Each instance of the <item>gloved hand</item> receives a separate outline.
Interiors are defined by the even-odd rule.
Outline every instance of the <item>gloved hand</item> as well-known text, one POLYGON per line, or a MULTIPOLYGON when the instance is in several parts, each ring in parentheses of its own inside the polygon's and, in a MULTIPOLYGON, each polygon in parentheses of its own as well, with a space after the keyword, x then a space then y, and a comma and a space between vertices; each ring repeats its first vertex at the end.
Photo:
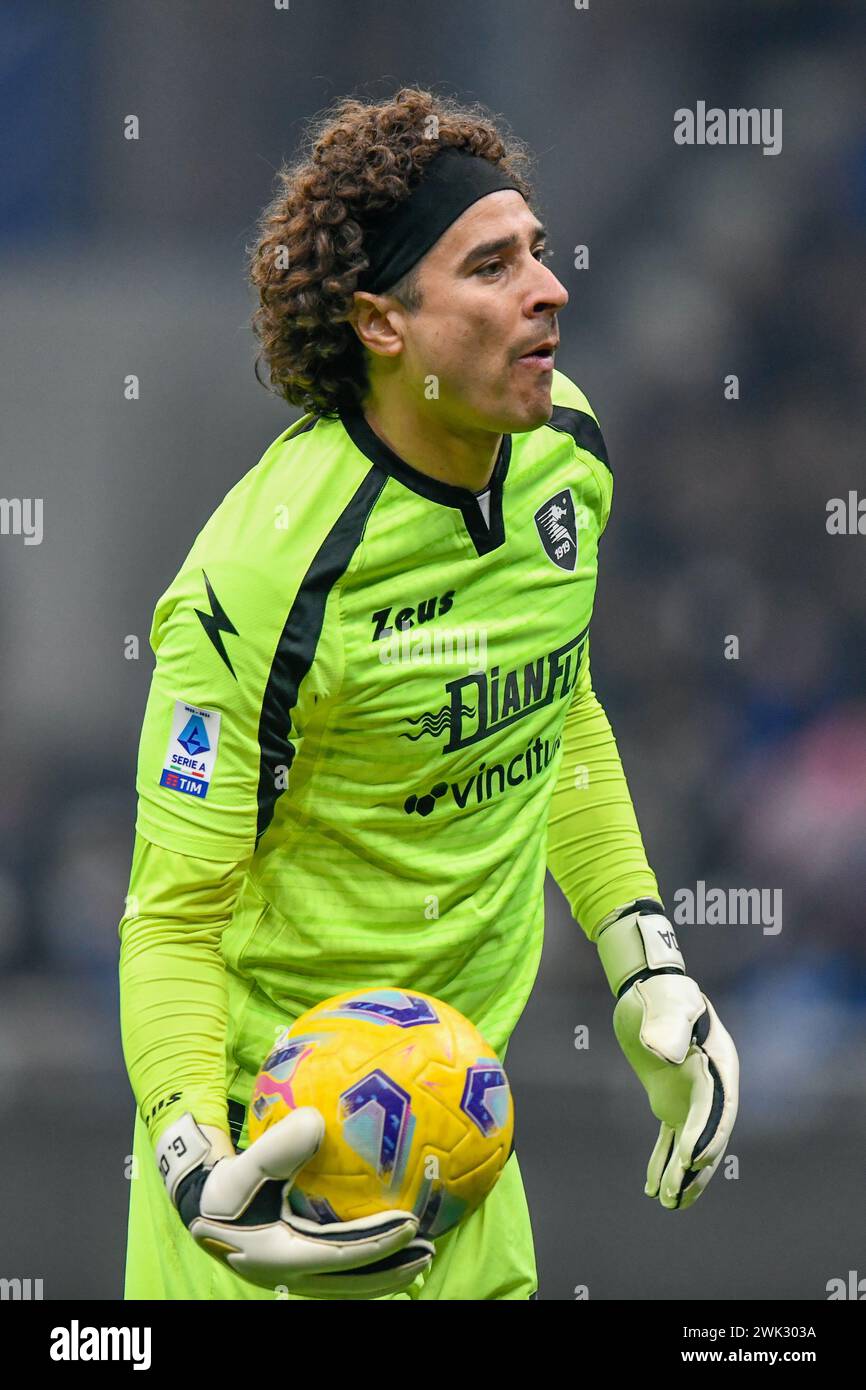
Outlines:
POLYGON ((707 997, 687 974, 674 932, 660 903, 642 898, 612 913, 601 925, 596 936, 600 958, 617 1001, 613 1018, 615 1034, 626 1056, 647 1091, 653 1113, 662 1125, 648 1165, 645 1193, 670 1209, 686 1209, 696 1201, 722 1160, 736 1117, 738 1105, 739 1063, 735 1046, 707 997))
POLYGON ((429 1265, 435 1252, 432 1243, 417 1235, 418 1219, 411 1213, 394 1210, 344 1223, 322 1224, 296 1216, 289 1207, 288 1192, 296 1175, 318 1149, 324 1135, 324 1120, 317 1109, 307 1106, 290 1112, 241 1153, 235 1153, 228 1135, 217 1127, 199 1126, 188 1112, 161 1134, 155 1153, 169 1196, 193 1238, 205 1250, 251 1283, 270 1289, 281 1287, 306 1297, 371 1299, 405 1289, 429 1265))

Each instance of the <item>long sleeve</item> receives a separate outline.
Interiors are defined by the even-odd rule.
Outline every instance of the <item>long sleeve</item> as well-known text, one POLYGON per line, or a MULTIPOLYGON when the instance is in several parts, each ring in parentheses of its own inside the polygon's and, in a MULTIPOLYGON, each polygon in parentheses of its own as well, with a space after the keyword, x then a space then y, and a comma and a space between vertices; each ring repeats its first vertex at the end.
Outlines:
POLYGON ((189 1110, 198 1122, 215 1125, 227 1131, 225 1040, 228 1014, 226 971, 220 951, 220 934, 231 918, 247 862, 214 861, 187 856, 158 846, 136 833, 126 912, 120 923, 120 1019, 123 1050, 132 1089, 153 1142, 170 1122, 189 1110))
POLYGON ((563 753, 557 783, 552 796, 548 826, 548 867, 567 900, 573 914, 591 941, 599 924, 611 910, 638 897, 660 898, 657 882, 646 856, 632 801, 610 723, 591 686, 588 645, 565 725, 563 753))

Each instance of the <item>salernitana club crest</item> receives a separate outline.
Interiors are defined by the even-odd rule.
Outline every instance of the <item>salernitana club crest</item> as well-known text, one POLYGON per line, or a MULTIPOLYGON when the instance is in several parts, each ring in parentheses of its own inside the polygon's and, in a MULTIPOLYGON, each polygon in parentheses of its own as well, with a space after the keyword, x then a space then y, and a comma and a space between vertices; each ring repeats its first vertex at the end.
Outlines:
POLYGON ((547 500, 535 513, 534 519, 545 552, 554 563, 565 570, 574 572, 578 553, 576 520, 573 499, 569 489, 565 489, 547 500))

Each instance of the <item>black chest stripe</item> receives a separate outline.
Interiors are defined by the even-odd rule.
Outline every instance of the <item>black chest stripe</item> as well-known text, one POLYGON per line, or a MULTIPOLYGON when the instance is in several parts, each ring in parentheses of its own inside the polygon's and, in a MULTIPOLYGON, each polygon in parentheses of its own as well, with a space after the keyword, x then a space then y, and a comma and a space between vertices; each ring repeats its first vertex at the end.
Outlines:
POLYGON ((277 785, 277 768, 290 769, 296 750, 289 737, 291 712, 297 704, 300 687, 312 664, 321 633, 327 601, 332 588, 344 573, 360 541, 368 518, 387 480, 383 471, 373 466, 323 541, 302 581, 281 632, 263 696, 258 735, 260 751, 256 847, 272 820, 277 797, 285 787, 277 785))

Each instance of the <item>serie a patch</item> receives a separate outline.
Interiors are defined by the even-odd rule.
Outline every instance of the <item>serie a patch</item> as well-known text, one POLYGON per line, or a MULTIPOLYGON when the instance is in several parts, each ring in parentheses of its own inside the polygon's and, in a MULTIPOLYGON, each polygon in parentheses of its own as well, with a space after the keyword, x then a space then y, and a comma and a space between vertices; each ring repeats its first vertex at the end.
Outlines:
POLYGON ((219 711, 204 710, 179 700, 175 702, 171 733, 159 785, 175 791, 204 799, 213 776, 218 748, 221 715, 219 711))

